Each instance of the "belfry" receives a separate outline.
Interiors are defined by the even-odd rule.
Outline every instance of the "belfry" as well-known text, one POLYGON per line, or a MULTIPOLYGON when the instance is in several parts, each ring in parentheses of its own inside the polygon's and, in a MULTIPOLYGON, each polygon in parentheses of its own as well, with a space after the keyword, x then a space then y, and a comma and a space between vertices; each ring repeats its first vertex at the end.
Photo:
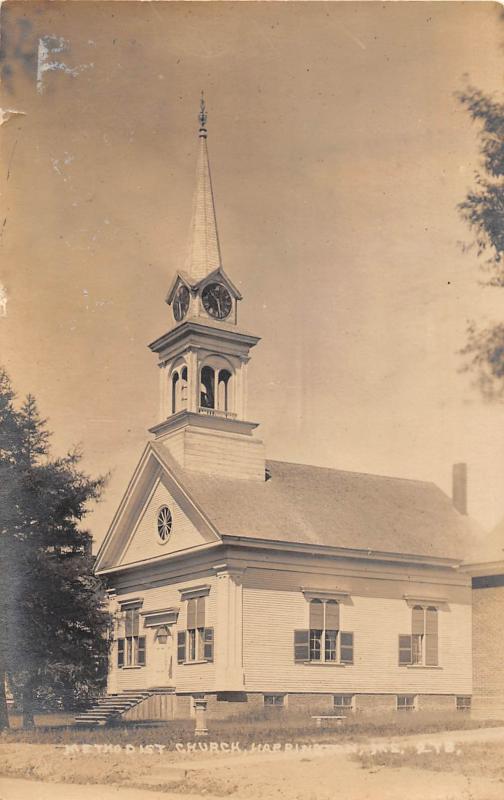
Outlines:
POLYGON ((207 115, 204 100, 202 96, 199 118, 199 152, 189 247, 185 268, 177 271, 165 301, 173 311, 174 327, 149 345, 151 350, 158 354, 160 371, 160 398, 159 421, 151 430, 182 466, 188 469, 237 478, 265 480, 265 466, 263 444, 251 435, 258 424, 247 420, 247 367, 250 349, 260 341, 258 337, 244 331, 238 327, 238 305, 242 296, 223 269, 207 145, 207 115))

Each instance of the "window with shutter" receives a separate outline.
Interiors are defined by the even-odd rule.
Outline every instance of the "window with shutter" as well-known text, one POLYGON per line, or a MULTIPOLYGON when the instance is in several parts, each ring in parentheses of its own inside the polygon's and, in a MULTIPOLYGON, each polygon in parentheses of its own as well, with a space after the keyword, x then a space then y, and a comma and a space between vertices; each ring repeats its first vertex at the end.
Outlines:
POLYGON ((197 597, 196 600, 196 623, 195 627, 199 629, 205 629, 205 597, 197 597))
POLYGON ((411 627, 411 633, 410 637, 400 636, 399 657, 399 664, 405 666, 438 666, 438 609, 433 606, 427 606, 416 605, 412 608, 411 627))
POLYGON ((196 628, 196 598, 193 598, 187 601, 187 629, 191 630, 196 628))
POLYGON ((310 657, 310 630, 294 630, 294 662, 302 662, 309 661, 310 657))
POLYGON ((140 666, 146 666, 146 640, 144 636, 140 636, 142 637, 138 637, 137 656, 137 664, 140 666))
POLYGON ((337 658, 337 630, 325 630, 325 662, 335 662, 337 658))
POLYGON ((429 607, 426 609, 425 620, 425 638, 426 642, 425 651, 425 664, 429 666, 438 666, 438 610, 434 607, 429 607))
POLYGON ((415 606, 412 610, 412 635, 424 635, 424 611, 423 607, 419 606, 415 606))
POLYGON ((341 663, 348 664, 353 664, 354 658, 354 638, 352 632, 341 632, 340 637, 340 659, 341 663))
POLYGON ((342 642, 340 631, 340 604, 337 600, 313 598, 309 601, 309 630, 294 630, 294 662, 301 662, 330 663, 353 664, 353 634, 349 633, 345 634, 346 639, 342 642))
POLYGON ((214 632, 213 628, 205 628, 203 642, 204 640, 204 660, 206 661, 213 662, 214 658, 214 632))
POLYGON ((340 626, 339 621, 339 603, 334 600, 328 600, 325 605, 325 626, 326 630, 331 630, 338 631, 340 626))
POLYGON ((315 599, 310 602, 310 629, 323 630, 324 626, 324 605, 322 601, 317 599, 315 599))
POLYGON ((184 633, 184 658, 177 663, 183 663, 199 661, 213 661, 213 628, 206 628, 206 595, 194 597, 187 600, 186 626, 187 630, 184 633))
POLYGON ((124 638, 117 639, 117 666, 121 669, 124 665, 125 661, 125 642, 124 638))
POLYGON ((412 661, 412 640, 411 635, 399 635, 399 665, 410 665, 412 661))
POLYGON ((141 602, 136 602, 132 607, 122 608, 118 628, 122 635, 118 639, 118 667, 124 667, 145 666, 145 637, 139 637, 140 623, 140 612, 141 602))
POLYGON ((186 631, 178 631, 177 638, 177 663, 182 664, 186 661, 186 631))

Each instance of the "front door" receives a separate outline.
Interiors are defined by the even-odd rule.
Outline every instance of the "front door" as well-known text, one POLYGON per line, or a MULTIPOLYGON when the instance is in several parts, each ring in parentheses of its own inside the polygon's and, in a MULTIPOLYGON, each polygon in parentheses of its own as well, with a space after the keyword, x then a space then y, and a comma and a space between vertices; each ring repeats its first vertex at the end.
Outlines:
POLYGON ((150 682, 152 687, 166 687, 172 685, 173 663, 173 638, 170 630, 168 626, 161 626, 153 631, 153 639, 151 647, 150 668, 150 674, 151 678, 150 682))

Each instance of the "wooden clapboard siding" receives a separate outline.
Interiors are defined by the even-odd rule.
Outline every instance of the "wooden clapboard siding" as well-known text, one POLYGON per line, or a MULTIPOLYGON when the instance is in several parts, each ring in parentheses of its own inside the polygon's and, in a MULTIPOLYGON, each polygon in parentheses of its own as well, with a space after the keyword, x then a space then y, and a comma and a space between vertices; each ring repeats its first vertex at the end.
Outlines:
MULTIPOLYGON (((300 590, 301 585, 322 588, 323 576, 317 582, 312 574, 308 585, 305 580, 306 576, 294 573, 281 573, 271 570, 252 570, 245 573, 243 595, 244 665, 247 691, 340 691, 390 693, 449 693, 470 694, 471 688, 471 606, 451 601, 439 609, 439 662, 442 669, 411 668, 398 666, 398 634, 411 632, 411 609, 403 597, 378 597, 378 588, 383 582, 371 587, 371 578, 367 582, 368 596, 351 593, 350 598, 342 598, 340 628, 354 633, 354 666, 295 664, 293 656, 293 630, 307 628, 309 623, 308 603, 300 590)), ((455 587, 438 585, 436 594, 449 596, 455 587)))
MULTIPOLYGON (((179 589, 205 584, 210 586, 210 591, 206 599, 206 627, 213 627, 217 637, 216 600, 216 578, 211 574, 191 579, 178 580, 166 579, 166 584, 147 589, 140 584, 136 587, 130 587, 127 592, 120 592, 115 600, 116 604, 138 597, 143 598, 142 613, 163 608, 179 607, 180 611, 177 623, 169 626, 173 639, 172 662, 172 678, 170 685, 176 686, 178 691, 209 691, 213 688, 215 680, 215 663, 177 665, 176 650, 177 630, 186 630, 187 620, 186 601, 181 601, 179 589)), ((146 635, 146 666, 137 668, 124 668, 118 669, 115 648, 110 664, 109 688, 117 680, 117 690, 148 688, 153 685, 153 678, 150 669, 150 660, 155 632, 153 628, 145 628, 141 615, 140 635, 146 635)))
POLYGON ((206 544, 205 540, 177 503, 165 485, 161 477, 155 483, 148 501, 140 516, 131 536, 130 541, 121 559, 120 564, 128 564, 173 553, 206 544), (170 509, 173 521, 172 534, 168 542, 162 546, 159 542, 157 536, 157 518, 158 510, 163 505, 167 505, 170 509))
MULTIPOLYGON (((207 472, 212 475, 218 474, 222 477, 264 481, 264 446, 261 441, 250 437, 244 437, 236 434, 220 432, 217 434, 211 431, 190 428, 185 431, 184 448, 184 465, 186 469, 207 472)), ((170 450, 170 442, 168 438, 164 443, 170 450)))
POLYGON ((246 585, 250 588, 270 588, 281 591, 299 591, 302 586, 328 590, 343 589, 359 596, 396 599, 404 600, 404 595, 419 596, 445 597, 451 602, 470 606, 472 602, 470 579, 466 575, 445 570, 409 564, 405 565, 359 564, 353 559, 334 559, 331 563, 316 559, 294 557, 288 562, 284 559, 280 560, 272 553, 269 557, 270 562, 276 563, 277 569, 262 569, 251 565, 246 572, 246 585), (311 560, 310 568, 304 567, 311 560))
POLYGON ((170 436, 165 439, 163 443, 169 451, 181 466, 184 466, 185 436, 185 430, 177 430, 170 432, 170 436))

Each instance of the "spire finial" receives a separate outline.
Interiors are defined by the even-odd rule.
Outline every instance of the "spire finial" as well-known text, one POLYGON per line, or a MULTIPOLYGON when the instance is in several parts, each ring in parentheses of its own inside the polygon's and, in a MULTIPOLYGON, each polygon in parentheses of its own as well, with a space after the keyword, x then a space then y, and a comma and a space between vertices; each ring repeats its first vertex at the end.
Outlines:
POLYGON ((199 136, 206 139, 207 133, 206 125, 207 121, 207 116, 204 93, 202 89, 200 103, 199 121, 200 125, 199 132, 199 136))

